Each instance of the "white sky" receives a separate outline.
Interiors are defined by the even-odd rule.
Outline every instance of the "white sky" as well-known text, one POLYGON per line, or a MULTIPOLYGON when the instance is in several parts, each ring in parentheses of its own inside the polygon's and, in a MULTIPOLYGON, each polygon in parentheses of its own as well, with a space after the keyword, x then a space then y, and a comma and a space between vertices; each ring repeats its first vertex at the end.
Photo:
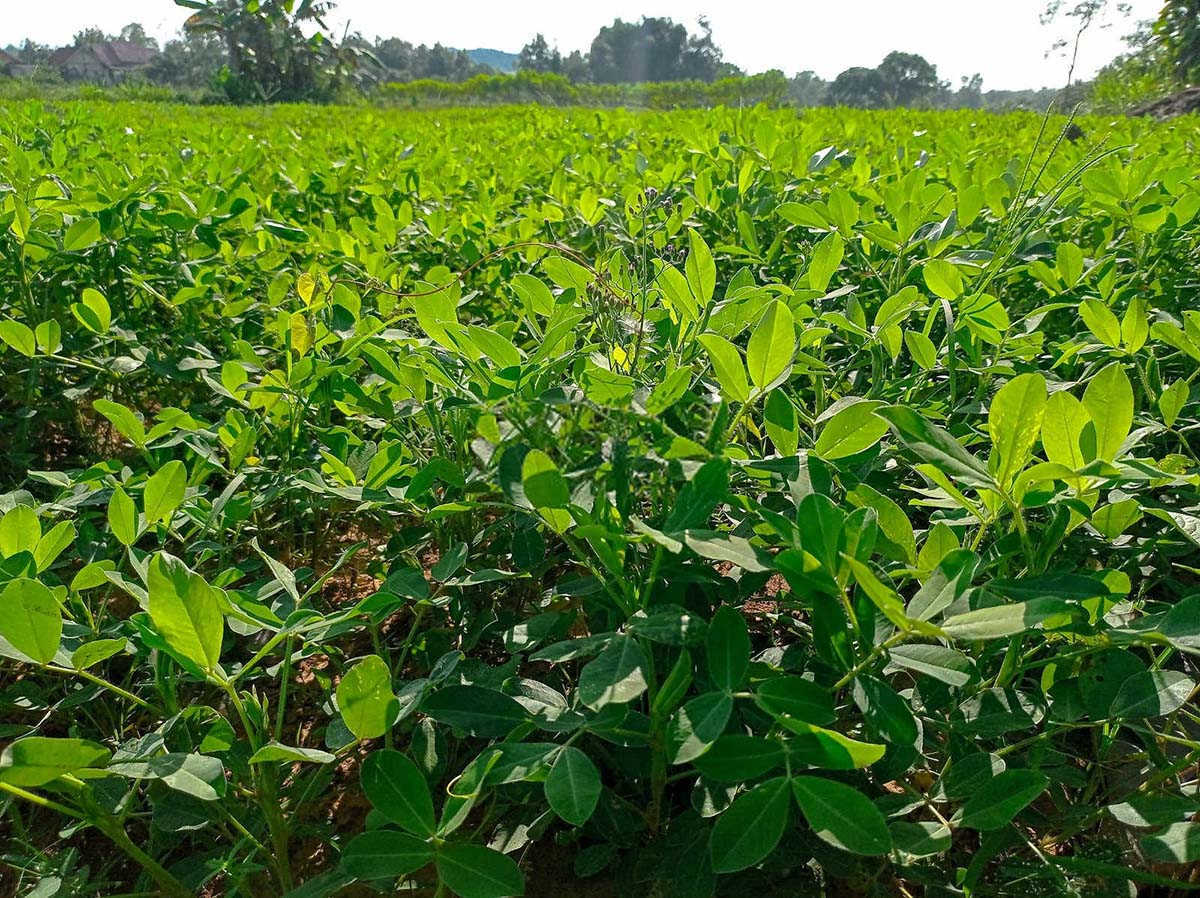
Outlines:
MULTIPOLYGON (((438 42, 464 48, 486 47, 515 52, 539 30, 563 51, 586 50, 597 30, 617 17, 635 21, 643 15, 668 16, 692 29, 699 14, 707 16, 726 59, 753 73, 776 67, 788 74, 810 69, 827 79, 853 65, 875 66, 892 49, 919 53, 938 66, 940 76, 957 84, 959 76, 982 72, 985 90, 1062 85, 1069 62, 1060 54, 1045 55, 1056 38, 1067 34, 1069 23, 1044 28, 1037 19, 1047 0, 593 0, 445 0, 431 3, 402 0, 340 0, 334 17, 339 29, 346 23, 367 36, 397 36, 417 44, 438 42)), ((76 30, 93 25, 113 33, 129 21, 139 21, 161 40, 173 36, 189 12, 164 0, 0 0, 0 47, 30 37, 42 43, 66 44, 76 30)), ((1093 28, 1083 39, 1076 77, 1087 77, 1124 48, 1120 40, 1135 20, 1155 17, 1162 0, 1132 0, 1133 16, 1106 29, 1093 28)))

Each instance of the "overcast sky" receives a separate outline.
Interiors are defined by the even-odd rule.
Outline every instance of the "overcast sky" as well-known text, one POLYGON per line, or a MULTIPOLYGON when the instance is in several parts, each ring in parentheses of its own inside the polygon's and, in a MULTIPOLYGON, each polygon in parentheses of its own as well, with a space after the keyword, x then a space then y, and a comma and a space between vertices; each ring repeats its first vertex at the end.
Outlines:
MULTIPOLYGON (((706 15, 728 60, 753 73, 776 67, 788 74, 810 69, 827 79, 854 65, 874 66, 892 49, 919 53, 938 66, 940 76, 956 83, 960 76, 981 72, 986 90, 1062 85, 1069 62, 1060 54, 1045 55, 1055 39, 1068 33, 1067 23, 1049 29, 1038 22, 1047 0, 594 0, 443 0, 439 2, 407 2, 403 0, 340 0, 334 18, 340 30, 346 23, 366 36, 398 36, 415 43, 438 43, 465 48, 486 47, 515 52, 538 30, 562 50, 586 49, 597 30, 617 17, 636 21, 641 15, 668 16, 693 28, 699 15, 706 15)), ((165 0, 0 0, 0 47, 30 37, 41 43, 64 44, 82 27, 97 26, 113 33, 129 21, 139 21, 162 40, 174 35, 188 13, 165 0)), ((1153 18, 1162 0, 1132 0, 1133 16, 1085 35, 1076 77, 1087 77, 1123 49, 1121 38, 1138 18, 1153 18)))

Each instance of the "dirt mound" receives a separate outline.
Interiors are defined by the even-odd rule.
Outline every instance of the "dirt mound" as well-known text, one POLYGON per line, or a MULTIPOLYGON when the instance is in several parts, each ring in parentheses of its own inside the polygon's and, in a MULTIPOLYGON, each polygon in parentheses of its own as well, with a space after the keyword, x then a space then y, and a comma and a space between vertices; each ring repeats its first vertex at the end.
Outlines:
POLYGON ((1200 113, 1200 86, 1188 88, 1151 102, 1142 105, 1131 110, 1130 114, 1137 116, 1149 116, 1162 120, 1191 113, 1200 113))

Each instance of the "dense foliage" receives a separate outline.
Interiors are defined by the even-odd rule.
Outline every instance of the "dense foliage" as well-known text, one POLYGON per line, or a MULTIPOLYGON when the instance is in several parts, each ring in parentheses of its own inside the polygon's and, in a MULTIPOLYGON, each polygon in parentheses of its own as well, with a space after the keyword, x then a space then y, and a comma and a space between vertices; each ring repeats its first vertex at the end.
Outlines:
POLYGON ((0 113, 0 423, 7 447, 0 462, 0 781, 9 882, 19 894, 388 894, 405 882, 466 898, 572 894, 571 874, 598 895, 1094 895, 1186 887, 1200 860, 1200 720, 1195 707, 1200 628, 1200 403, 1198 123, 1084 119, 1069 134, 1028 114, 732 110, 662 113, 524 108, 411 112, 282 106, 264 110, 27 102, 0 113))

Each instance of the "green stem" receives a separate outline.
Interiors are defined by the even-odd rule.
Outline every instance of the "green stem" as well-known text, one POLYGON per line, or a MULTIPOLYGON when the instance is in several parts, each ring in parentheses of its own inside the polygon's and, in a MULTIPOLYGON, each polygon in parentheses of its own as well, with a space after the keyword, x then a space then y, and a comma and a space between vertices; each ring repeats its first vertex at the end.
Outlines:
POLYGON ((867 657, 850 669, 832 688, 835 692, 853 681, 859 674, 873 663, 887 650, 907 640, 910 635, 905 632, 901 631, 896 633, 883 643, 874 647, 867 657))
POLYGON ((54 811, 68 817, 89 822, 102 832, 143 869, 158 884, 161 894, 175 898, 194 898, 193 894, 160 864, 135 845, 115 818, 91 818, 77 810, 11 784, 0 782, 0 790, 40 807, 54 811))
POLYGON ((140 706, 145 709, 152 710, 153 706, 141 698, 85 670, 79 669, 70 669, 48 664, 41 666, 44 670, 68 676, 78 676, 94 684, 106 689, 123 698, 140 706))

